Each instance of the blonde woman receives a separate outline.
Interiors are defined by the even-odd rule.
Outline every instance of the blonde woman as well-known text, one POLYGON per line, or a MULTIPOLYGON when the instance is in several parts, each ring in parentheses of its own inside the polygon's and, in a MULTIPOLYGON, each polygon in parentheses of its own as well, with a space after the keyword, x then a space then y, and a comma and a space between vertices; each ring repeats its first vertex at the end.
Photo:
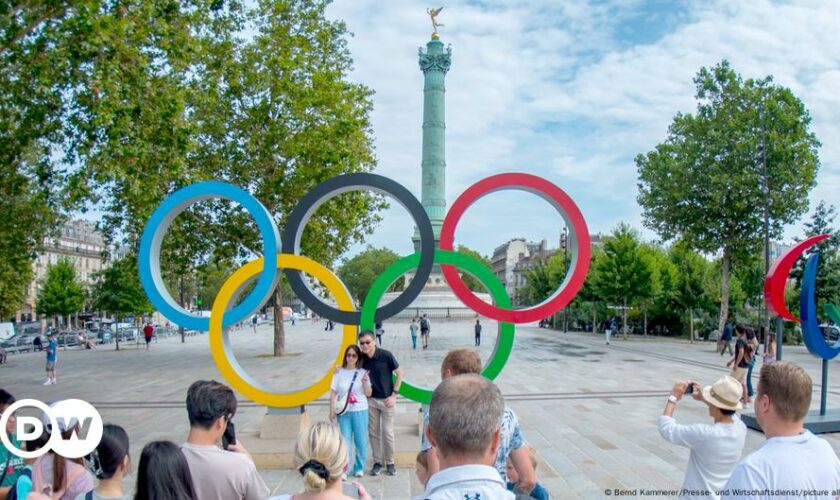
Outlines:
POLYGON ((353 490, 358 492, 358 497, 344 496, 341 476, 347 468, 348 464, 347 448, 336 425, 326 422, 318 422, 305 429, 299 434, 295 449, 294 464, 303 477, 304 492, 292 495, 283 495, 271 498, 275 500, 349 500, 356 498, 363 500, 372 500, 372 496, 368 494, 363 486, 355 481, 351 483, 353 490))

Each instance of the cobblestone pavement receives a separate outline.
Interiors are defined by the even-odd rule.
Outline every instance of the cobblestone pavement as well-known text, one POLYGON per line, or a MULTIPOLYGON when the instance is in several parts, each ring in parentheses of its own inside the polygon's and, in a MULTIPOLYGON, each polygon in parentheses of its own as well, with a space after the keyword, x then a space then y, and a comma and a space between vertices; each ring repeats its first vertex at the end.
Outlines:
MULTIPOLYGON (((497 381, 509 405, 517 412, 528 440, 537 449, 542 460, 539 470, 540 480, 555 498, 602 498, 606 489, 672 489, 680 487, 689 451, 662 441, 655 424, 674 379, 691 379, 707 385, 726 373, 725 359, 714 352, 714 345, 650 337, 615 340, 607 347, 601 334, 556 332, 525 325, 518 328, 513 356, 497 381)), ((120 424, 129 431, 134 464, 144 443, 164 438, 181 443, 189 429, 183 404, 187 388, 194 379, 221 378, 210 356, 207 335, 195 335, 182 344, 177 336, 159 340, 149 353, 131 344, 116 352, 111 344, 92 351, 75 350, 59 351, 58 385, 44 387, 44 353, 12 355, 7 365, 0 366, 0 386, 21 397, 50 401, 73 396, 93 402, 106 420, 120 424)), ((286 391, 308 385, 332 366, 340 341, 340 325, 332 332, 323 331, 324 323, 302 322, 293 327, 286 324, 289 357, 271 358, 271 326, 262 324, 254 334, 250 327, 231 333, 239 362, 257 379, 275 389, 286 391)), ((385 322, 384 346, 396 354, 411 381, 431 387, 439 381, 439 363, 449 348, 473 345, 472 321, 433 322, 430 350, 412 349, 406 323, 385 322)), ((405 498, 422 492, 411 469, 401 469, 396 477, 364 478, 363 483, 379 498, 405 498)), ((265 470, 262 475, 276 494, 299 491, 299 475, 291 471, 265 470)), ((820 362, 801 347, 784 347, 784 358, 804 366, 815 382, 820 379, 820 362)), ((236 418, 238 429, 256 428, 265 409, 243 400, 236 418)), ((687 423, 708 421, 704 404, 686 400, 678 405, 677 420, 687 423)), ((484 319, 484 334, 479 352, 485 360, 493 351, 495 323, 484 319)), ((744 455, 760 447, 764 440, 761 433, 749 431, 744 455)), ((308 406, 315 420, 327 417, 323 401, 308 406)), ((840 386, 829 392, 829 408, 840 407, 840 386)), ((400 401, 397 412, 414 414, 416 402, 400 401)), ((840 435, 827 435, 835 450, 840 449, 840 435)), ((819 387, 816 383, 812 407, 819 408, 819 387)))

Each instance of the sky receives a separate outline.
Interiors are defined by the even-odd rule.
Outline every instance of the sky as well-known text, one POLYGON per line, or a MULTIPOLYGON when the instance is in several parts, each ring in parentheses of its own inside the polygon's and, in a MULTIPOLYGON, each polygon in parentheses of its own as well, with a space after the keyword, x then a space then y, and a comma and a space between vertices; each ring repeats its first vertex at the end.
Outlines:
MULTIPOLYGON (((668 127, 677 112, 692 113, 695 109, 693 77, 702 66, 710 67, 725 59, 746 79, 773 75, 776 83, 790 88, 805 104, 813 119, 812 130, 822 143, 817 186, 810 195, 812 209, 820 199, 836 205, 840 173, 840 0, 774 2, 759 0, 742 1, 538 0, 449 0, 438 18, 441 41, 452 46, 452 66, 446 78, 446 200, 450 205, 465 188, 489 175, 516 170, 542 176, 565 190, 580 207, 591 233, 608 233, 622 220, 640 229, 645 239, 656 240, 656 234, 644 229, 637 199, 635 156, 650 150, 665 139, 668 127)), ((429 40, 432 28, 425 8, 434 6, 408 0, 336 0, 328 9, 329 18, 344 20, 352 35, 348 41, 355 66, 349 78, 375 90, 372 122, 378 165, 375 172, 401 182, 420 198, 420 162, 423 76, 417 63, 417 49, 429 40)), ((549 239, 549 247, 556 247, 563 224, 560 215, 538 197, 521 191, 505 191, 482 198, 467 211, 456 230, 456 242, 488 254, 510 238, 549 239)), ((385 246, 405 255, 412 252, 413 221, 400 206, 394 203, 365 244, 385 246)), ((786 240, 801 234, 801 223, 786 228, 786 240)), ((348 256, 364 247, 355 245, 348 256)))

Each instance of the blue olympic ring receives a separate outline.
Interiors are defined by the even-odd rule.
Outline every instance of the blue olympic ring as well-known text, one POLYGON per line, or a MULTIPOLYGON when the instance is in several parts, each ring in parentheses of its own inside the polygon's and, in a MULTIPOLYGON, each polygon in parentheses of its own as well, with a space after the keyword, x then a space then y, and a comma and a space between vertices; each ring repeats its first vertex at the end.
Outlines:
POLYGON ((190 313, 178 304, 167 291, 161 274, 160 257, 161 244, 166 232, 174 219, 192 204, 210 198, 226 198, 243 206, 254 219, 263 240, 264 266, 253 290, 244 300, 224 315, 223 326, 227 327, 246 318, 261 306, 274 290, 279 278, 277 267, 277 256, 280 240, 279 231, 270 213, 259 201, 244 190, 226 182, 208 181, 189 185, 174 192, 159 205, 148 220, 141 237, 138 259, 141 282, 153 306, 159 310, 164 317, 185 328, 203 331, 209 331, 209 319, 190 313))
POLYGON ((834 359, 840 352, 840 343, 835 343, 833 347, 828 344, 819 327, 815 294, 816 277, 819 259, 819 251, 807 258, 801 289, 800 300, 800 318, 802 323, 803 339, 809 351, 813 354, 825 360, 834 359))

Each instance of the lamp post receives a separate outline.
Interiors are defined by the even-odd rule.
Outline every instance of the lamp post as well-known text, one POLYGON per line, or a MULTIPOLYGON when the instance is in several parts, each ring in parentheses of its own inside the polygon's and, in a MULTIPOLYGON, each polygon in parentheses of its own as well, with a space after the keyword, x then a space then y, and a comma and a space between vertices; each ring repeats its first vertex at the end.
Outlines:
MULTIPOLYGON (((568 228, 564 225, 561 241, 564 257, 564 271, 568 274, 567 254, 568 250, 568 228)), ((564 333, 568 333, 568 305, 563 309, 564 313, 564 333)))

